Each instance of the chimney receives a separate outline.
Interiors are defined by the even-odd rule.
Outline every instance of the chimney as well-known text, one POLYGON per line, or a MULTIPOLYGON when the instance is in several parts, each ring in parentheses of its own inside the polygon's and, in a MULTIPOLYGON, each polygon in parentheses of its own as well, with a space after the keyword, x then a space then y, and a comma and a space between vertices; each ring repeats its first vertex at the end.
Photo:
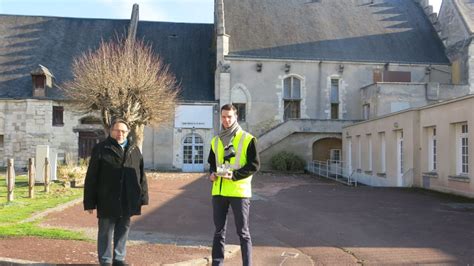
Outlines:
POLYGON ((215 20, 216 32, 218 36, 226 35, 225 34, 225 28, 224 9, 224 4, 223 0, 215 0, 215 20))
POLYGON ((134 39, 135 39, 138 25, 139 19, 139 5, 135 3, 132 8, 132 12, 131 16, 130 23, 128 31, 127 39, 131 40, 134 39))

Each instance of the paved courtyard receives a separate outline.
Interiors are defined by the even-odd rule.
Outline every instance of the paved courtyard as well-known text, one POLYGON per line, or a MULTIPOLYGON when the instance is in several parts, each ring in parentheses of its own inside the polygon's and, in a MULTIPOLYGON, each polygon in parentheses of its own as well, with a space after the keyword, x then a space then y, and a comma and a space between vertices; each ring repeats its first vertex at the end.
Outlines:
MULTIPOLYGON (((376 188, 363 186, 350 187, 308 175, 281 175, 264 173, 254 176, 254 197, 251 208, 251 231, 253 236, 255 265, 337 265, 376 264, 430 264, 465 265, 474 263, 474 200, 457 197, 416 189, 376 188)), ((164 262, 158 256, 172 256, 174 262, 190 260, 189 254, 195 253, 196 259, 210 255, 209 249, 202 249, 210 246, 213 231, 209 181, 201 174, 161 173, 150 175, 150 205, 146 207, 143 215, 134 219, 130 238, 132 245, 154 245, 156 256, 153 260, 153 254, 142 254, 158 264, 164 262), (196 251, 174 251, 171 247, 196 247, 196 251), (166 255, 155 250, 165 246, 169 249, 166 255)), ((95 234, 96 218, 83 212, 81 203, 49 215, 43 221, 44 226, 58 226, 84 231, 93 238, 95 234)), ((232 219, 228 224, 228 244, 239 245, 232 219)), ((240 254, 237 249, 226 261, 226 265, 241 265, 240 254)), ((94 260, 95 246, 90 245, 89 262, 94 260)), ((137 265, 142 261, 131 256, 128 261, 137 265)), ((194 264, 203 264, 201 259, 194 264)), ((76 255, 70 254, 71 259, 76 255)))

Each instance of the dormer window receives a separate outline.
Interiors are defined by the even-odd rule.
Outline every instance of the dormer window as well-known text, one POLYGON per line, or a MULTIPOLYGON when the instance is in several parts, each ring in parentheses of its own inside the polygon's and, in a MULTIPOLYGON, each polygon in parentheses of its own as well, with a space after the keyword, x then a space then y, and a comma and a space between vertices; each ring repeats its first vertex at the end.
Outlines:
POLYGON ((45 97, 46 95, 45 83, 46 77, 43 75, 32 75, 33 89, 33 97, 45 97))
POLYGON ((33 89, 33 97, 45 97, 46 95, 46 89, 47 87, 51 88, 52 86, 52 80, 53 76, 49 70, 45 67, 41 65, 39 65, 39 67, 31 72, 33 89))
POLYGON ((44 89, 45 87, 45 83, 46 77, 43 75, 35 75, 37 76, 33 76, 33 81, 35 90, 36 89, 44 89))

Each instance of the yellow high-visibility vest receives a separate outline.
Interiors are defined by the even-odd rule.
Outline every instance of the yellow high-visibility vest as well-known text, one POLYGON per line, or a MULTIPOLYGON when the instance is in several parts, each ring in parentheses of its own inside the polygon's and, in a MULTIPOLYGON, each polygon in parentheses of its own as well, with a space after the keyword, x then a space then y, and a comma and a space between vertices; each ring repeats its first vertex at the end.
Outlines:
MULTIPOLYGON (((213 182, 212 193, 213 196, 220 195, 220 196, 235 197, 248 198, 252 196, 251 187, 252 176, 250 176, 241 180, 235 181, 217 176, 217 179, 213 182)), ((232 144, 235 150, 235 157, 231 158, 229 163, 232 169, 239 169, 247 163, 247 149, 251 141, 254 137, 250 134, 242 130, 238 130, 232 140, 232 144)), ((215 155, 216 161, 216 166, 219 167, 224 164, 224 145, 218 136, 216 136, 212 139, 211 148, 215 155)))

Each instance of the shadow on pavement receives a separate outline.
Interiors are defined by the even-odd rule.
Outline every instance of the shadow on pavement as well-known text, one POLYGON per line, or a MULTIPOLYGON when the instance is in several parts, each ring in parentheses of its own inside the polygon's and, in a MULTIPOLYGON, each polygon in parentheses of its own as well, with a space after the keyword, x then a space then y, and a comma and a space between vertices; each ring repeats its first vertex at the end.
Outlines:
MULTIPOLYGON (((322 179, 304 175, 291 175, 287 176, 267 174, 260 174, 254 177, 254 197, 251 208, 251 230, 255 249, 265 253, 265 248, 278 247, 291 251, 299 253, 314 261, 327 257, 321 262, 344 261, 355 263, 433 263, 466 264, 474 262, 474 209, 470 209, 474 201, 418 189, 377 188, 369 187, 348 187, 322 179)), ((152 182, 150 199, 157 202, 150 205, 143 215, 134 220, 133 230, 147 233, 151 236, 180 244, 199 244, 210 245, 213 232, 210 185, 204 176, 189 178, 184 174, 175 178, 167 178, 166 174, 162 174, 152 182)), ((238 244, 232 215, 228 224, 227 244, 238 244)))

